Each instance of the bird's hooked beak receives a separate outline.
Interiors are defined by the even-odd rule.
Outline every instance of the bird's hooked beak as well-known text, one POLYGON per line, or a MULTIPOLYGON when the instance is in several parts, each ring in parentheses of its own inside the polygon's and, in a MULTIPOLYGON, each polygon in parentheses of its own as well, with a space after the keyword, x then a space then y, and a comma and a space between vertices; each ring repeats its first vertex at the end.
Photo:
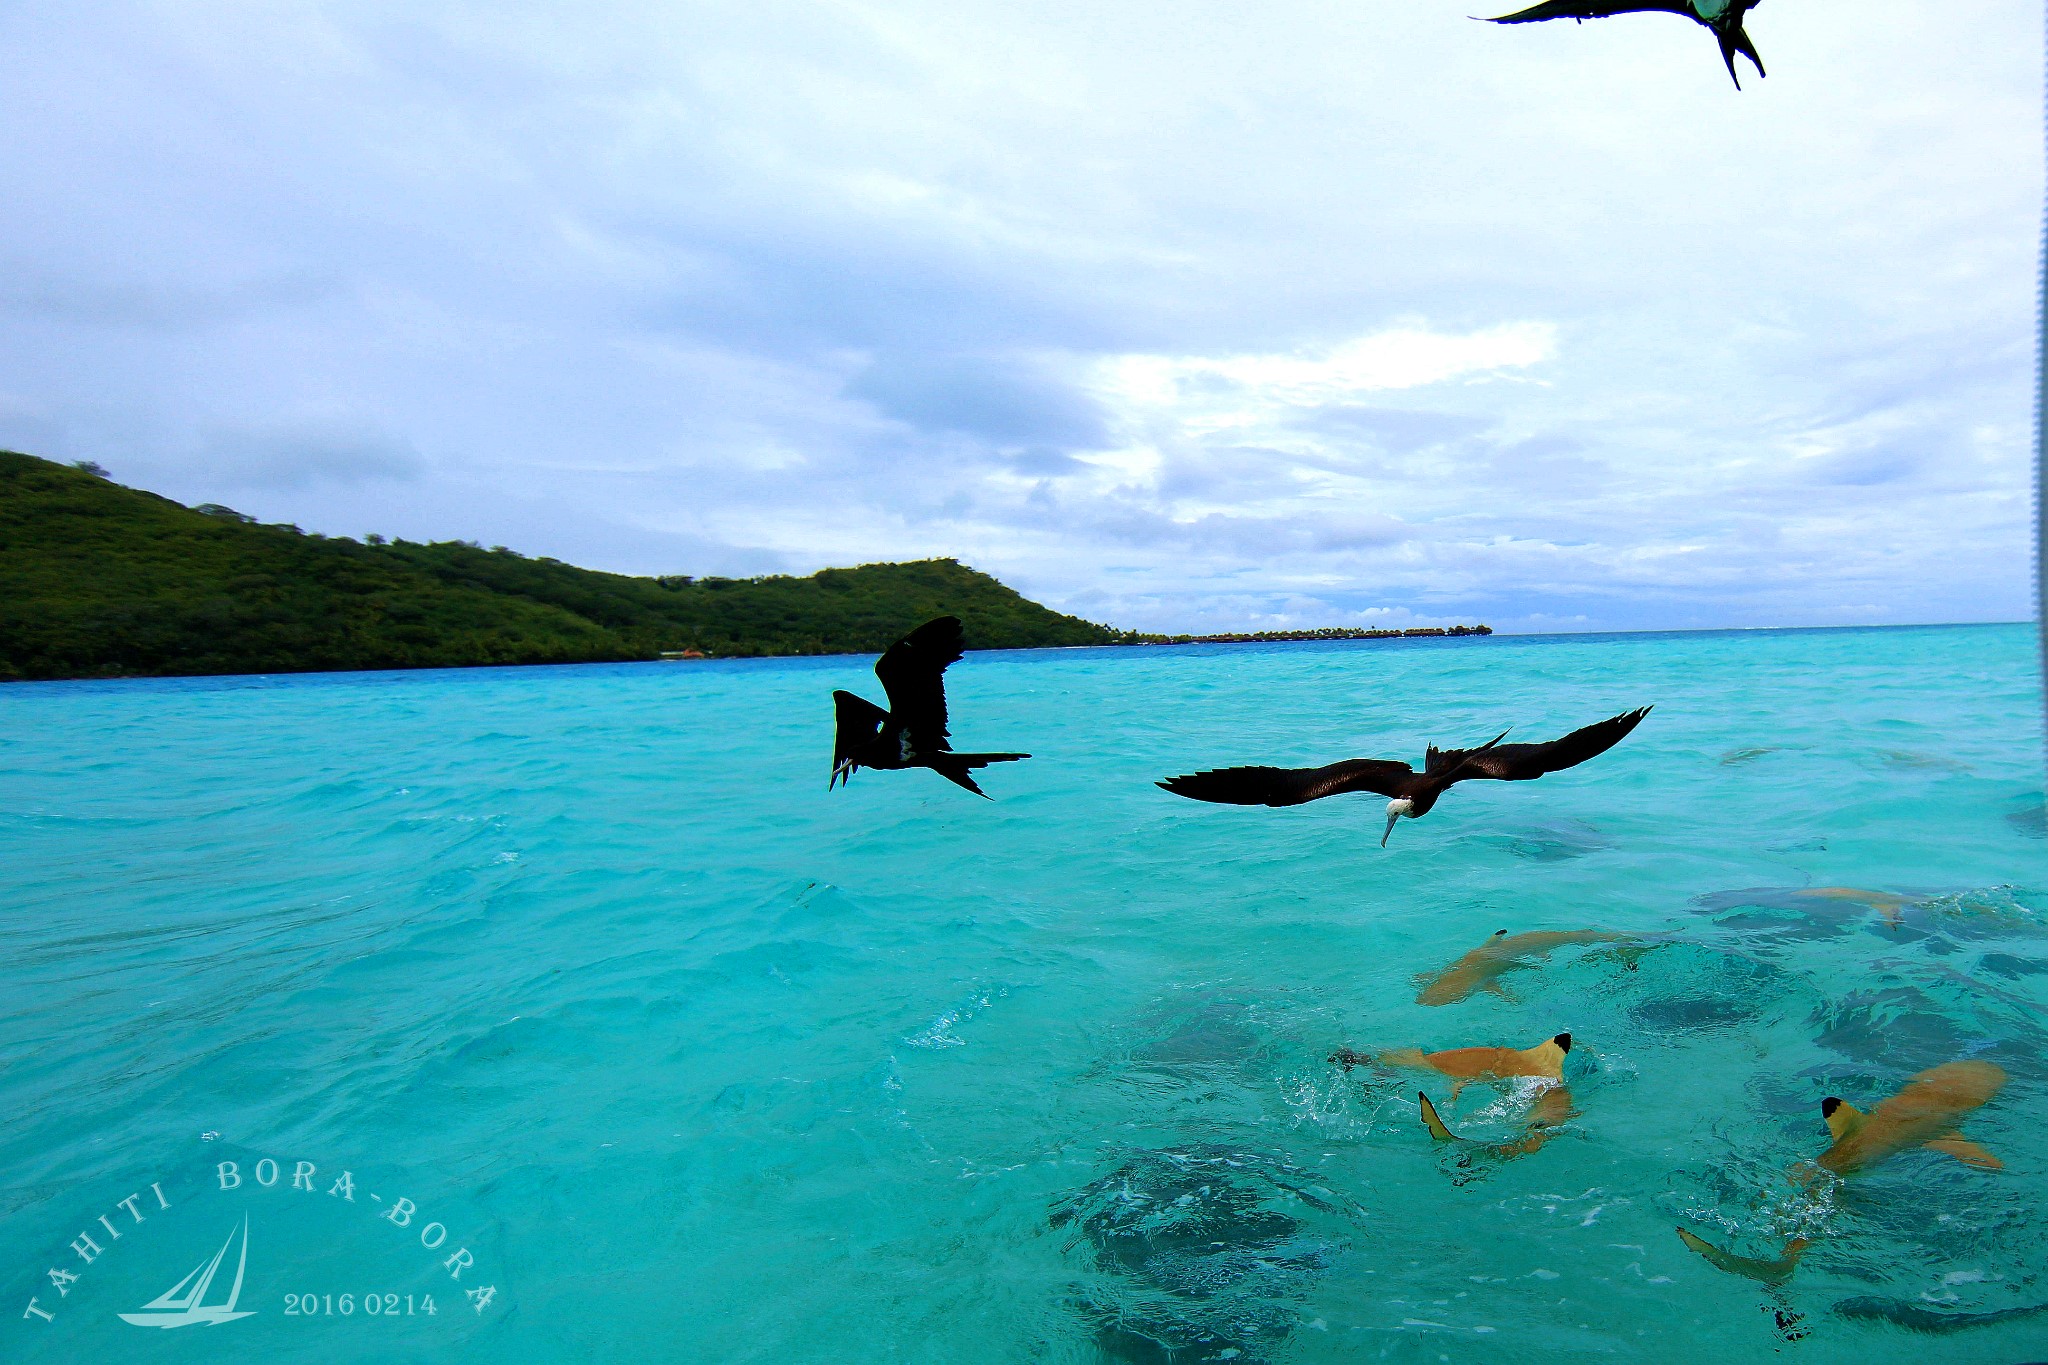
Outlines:
POLYGON ((1412 811, 1413 801, 1406 798, 1396 798, 1387 803, 1387 821, 1381 844, 1382 849, 1386 847, 1392 831, 1398 819, 1412 811))

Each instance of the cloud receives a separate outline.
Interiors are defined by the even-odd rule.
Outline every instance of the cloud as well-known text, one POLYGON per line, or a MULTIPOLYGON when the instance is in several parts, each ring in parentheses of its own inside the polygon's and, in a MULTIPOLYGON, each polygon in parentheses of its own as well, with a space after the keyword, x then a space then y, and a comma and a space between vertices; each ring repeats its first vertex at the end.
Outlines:
POLYGON ((311 304, 333 289, 331 283, 306 277, 245 279, 205 287, 180 281, 126 279, 77 274, 69 278, 35 278, 21 276, 0 280, 0 316, 33 321, 50 320, 100 328, 193 331, 222 325, 280 308, 311 304))
POLYGON ((1338 403, 1295 416, 1294 423, 1302 429, 1340 440, 1361 438, 1373 447, 1400 455, 1473 438, 1489 425, 1484 418, 1460 414, 1370 406, 1363 404, 1338 403))
POLYGON ((871 361, 847 386, 848 395, 872 402, 884 415, 924 431, 950 431, 981 438, 994 446, 1039 451, 1065 451, 1099 446, 1108 438, 1103 413, 1090 396, 1025 362, 1001 358, 942 354, 893 354, 871 361))
POLYGON ((229 432, 215 435, 190 457, 189 464, 223 487, 296 492, 324 485, 416 482, 425 470, 424 460, 408 442, 381 434, 343 428, 229 432))
POLYGON ((1470 619, 1593 627, 2024 617, 2040 98, 2035 9, 2015 0, 1875 1, 1852 26, 1830 5, 1764 9, 1750 27, 1775 75, 1737 95, 1693 28, 1673 20, 1492 29, 1435 6, 973 0, 901 0, 888 6, 615 4, 599 25, 565 4, 183 8, 117 4, 0 11, 0 176, 11 189, 0 282, 0 444, 103 463, 125 480, 316 529, 478 539, 625 571, 734 573, 951 553, 1059 605, 1146 628, 1470 619))
POLYGON ((1555 329, 1547 323, 1522 321, 1461 335, 1432 331, 1425 325, 1401 326, 1371 333, 1319 351, 1214 357, 1147 355, 1112 356, 1101 363, 1098 384, 1105 393, 1131 407, 1218 409, 1265 413, 1277 408, 1319 408, 1378 391, 1413 388, 1535 365, 1554 354, 1555 329))

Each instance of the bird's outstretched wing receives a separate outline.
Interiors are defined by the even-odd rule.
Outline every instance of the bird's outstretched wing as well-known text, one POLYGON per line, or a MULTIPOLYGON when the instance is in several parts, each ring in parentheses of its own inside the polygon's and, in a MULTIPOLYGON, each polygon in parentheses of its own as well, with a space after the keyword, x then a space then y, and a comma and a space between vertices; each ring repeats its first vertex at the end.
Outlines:
POLYGON ((874 669, 888 694, 891 715, 909 732, 913 746, 922 754, 948 749, 948 721, 942 675, 949 665, 964 656, 964 635, 960 619, 947 615, 925 623, 889 647, 874 669))
POLYGON ((1155 784, 1166 790, 1196 800, 1243 805, 1291 806, 1337 794, 1365 791, 1394 797, 1401 784, 1416 776, 1408 764, 1392 760, 1354 759, 1312 769, 1285 769, 1262 766, 1238 767, 1177 776, 1155 784))
POLYGON ((1529 780, 1583 763, 1614 746, 1640 723, 1651 707, 1645 707, 1581 728, 1557 740, 1535 744, 1493 744, 1472 750, 1429 750, 1427 770, 1432 776, 1442 775, 1447 784, 1468 779, 1529 780))
POLYGON ((836 689, 833 694, 836 714, 835 740, 832 777, 828 784, 828 790, 843 781, 848 781, 857 766, 853 758, 854 751, 876 738, 889 715, 883 709, 854 694, 836 689))
POLYGON ((1525 23, 1564 18, 1579 20, 1608 17, 1631 12, 1669 12, 1697 19, 1697 14, 1689 0, 1545 0, 1547 1, 1511 14, 1486 21, 1498 23, 1525 23))

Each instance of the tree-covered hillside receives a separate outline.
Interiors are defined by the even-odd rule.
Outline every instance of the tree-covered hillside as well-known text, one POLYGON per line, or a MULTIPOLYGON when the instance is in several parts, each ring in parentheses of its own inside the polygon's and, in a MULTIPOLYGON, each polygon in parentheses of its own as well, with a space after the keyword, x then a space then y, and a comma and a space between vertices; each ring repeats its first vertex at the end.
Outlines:
POLYGON ((220 506, 191 507, 110 482, 96 472, 0 451, 0 679, 271 672, 630 660, 691 649, 715 656, 877 652, 924 619, 949 613, 962 617, 977 649, 1102 644, 1137 638, 1040 607, 990 577, 948 559, 826 570, 808 577, 653 579, 603 573, 460 542, 359 542, 262 524, 220 506))

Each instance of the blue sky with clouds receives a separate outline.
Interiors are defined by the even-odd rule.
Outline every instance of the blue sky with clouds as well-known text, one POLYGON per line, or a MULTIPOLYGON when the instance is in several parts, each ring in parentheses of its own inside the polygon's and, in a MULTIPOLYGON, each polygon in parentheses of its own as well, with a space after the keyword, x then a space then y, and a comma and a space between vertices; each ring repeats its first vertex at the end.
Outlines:
POLYGON ((0 8, 0 446, 105 464, 120 481, 331 533, 474 539, 621 571, 737 574, 952 554, 1060 607, 1134 628, 1185 629, 1486 621, 1507 630, 1829 624, 2027 618, 2033 318, 2041 191, 2040 7, 2029 0, 1772 0, 1749 17, 1770 76, 1732 89, 1709 33, 1669 14, 1507 28, 1471 23, 1463 0, 928 0, 556 5, 409 3, 123 4, 0 8))

